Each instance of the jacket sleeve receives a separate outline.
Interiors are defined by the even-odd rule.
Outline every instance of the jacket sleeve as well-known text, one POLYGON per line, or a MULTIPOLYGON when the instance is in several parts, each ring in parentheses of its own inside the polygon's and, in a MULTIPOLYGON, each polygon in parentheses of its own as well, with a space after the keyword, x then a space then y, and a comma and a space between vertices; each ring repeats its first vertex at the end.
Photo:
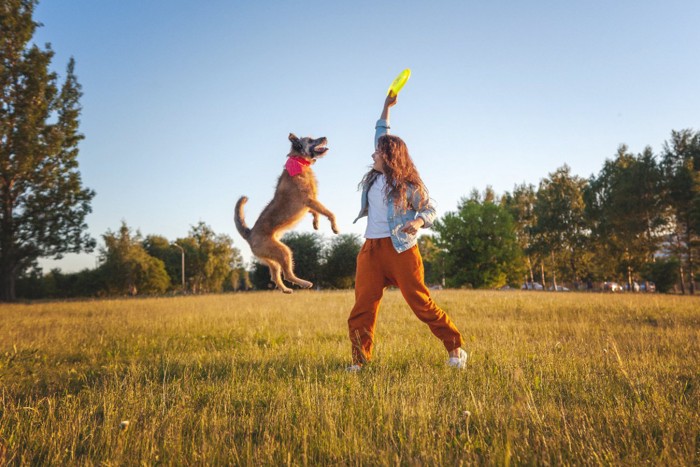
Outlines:
POLYGON ((374 144, 375 150, 377 149, 378 141, 380 137, 386 134, 389 134, 390 124, 388 118, 387 120, 383 119, 379 119, 376 123, 375 128, 375 133, 374 144))
POLYGON ((424 200, 425 193, 422 193, 420 189, 413 188, 411 192, 410 199, 411 204, 415 211, 417 212, 416 217, 420 217, 424 220, 424 224, 423 228, 430 228, 432 227, 436 217, 436 208, 433 200, 428 197, 425 201, 425 205, 421 207, 421 204, 424 200))

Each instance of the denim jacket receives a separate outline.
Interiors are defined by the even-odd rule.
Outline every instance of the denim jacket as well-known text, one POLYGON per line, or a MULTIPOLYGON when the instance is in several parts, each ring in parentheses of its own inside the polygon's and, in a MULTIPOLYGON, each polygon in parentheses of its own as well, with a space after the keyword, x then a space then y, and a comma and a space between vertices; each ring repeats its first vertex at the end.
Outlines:
MULTIPOLYGON (((389 202, 388 217, 388 221, 391 232, 392 243, 397 252, 401 253, 411 248, 417 244, 417 234, 410 234, 400 231, 406 223, 419 217, 424 220, 424 224, 423 228, 429 228, 432 226, 436 216, 436 210, 434 205, 429 198, 426 203, 420 210, 416 210, 423 200, 423 193, 410 184, 407 191, 407 200, 409 208, 404 213, 397 209, 393 202, 389 202)), ((375 135, 375 148, 376 148, 378 140, 382 135, 387 134, 390 127, 387 120, 381 119, 377 121, 375 135)), ((368 215, 368 191, 369 187, 364 187, 362 191, 361 202, 361 209, 354 223, 361 218, 368 215)))

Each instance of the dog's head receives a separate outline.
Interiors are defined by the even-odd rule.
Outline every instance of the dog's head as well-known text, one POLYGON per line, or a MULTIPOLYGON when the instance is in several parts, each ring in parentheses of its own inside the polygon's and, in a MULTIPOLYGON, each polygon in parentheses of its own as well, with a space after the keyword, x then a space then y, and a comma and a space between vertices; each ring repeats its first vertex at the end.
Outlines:
POLYGON ((308 137, 299 138, 291 132, 288 137, 292 144, 289 156, 300 156, 313 161, 318 157, 323 156, 328 151, 327 142, 327 138, 323 137, 315 139, 308 137))

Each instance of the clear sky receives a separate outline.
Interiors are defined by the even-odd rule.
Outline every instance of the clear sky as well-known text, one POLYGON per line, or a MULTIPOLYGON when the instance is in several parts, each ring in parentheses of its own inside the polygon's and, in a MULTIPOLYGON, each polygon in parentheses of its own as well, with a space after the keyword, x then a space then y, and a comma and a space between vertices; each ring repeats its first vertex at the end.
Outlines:
MULTIPOLYGON (((43 25, 33 38, 40 46, 49 41, 56 53, 52 66, 63 80, 70 55, 76 59, 76 73, 83 88, 81 130, 87 138, 81 143, 79 161, 84 184, 97 192, 88 221, 90 233, 100 242, 105 231, 118 229, 122 220, 145 235, 158 234, 173 240, 187 235, 191 225, 204 221, 216 232, 229 234, 248 261, 251 251, 233 227, 233 206, 241 194, 250 197, 245 213, 250 226, 270 198, 289 149, 288 133, 328 137, 330 152, 313 167, 319 180, 319 199, 336 214, 341 232, 362 234, 366 221, 352 223, 359 209, 358 182, 371 164, 374 126, 390 82, 405 67, 413 73, 392 112, 392 132, 404 138, 437 207, 439 216, 456 209, 459 199, 490 184, 500 194, 523 182, 535 184, 565 163, 582 178, 599 172, 606 158, 612 158, 621 142, 637 153, 650 145, 657 154, 673 129, 699 128, 700 90, 700 3, 695 0, 545 1, 328 1, 42 0, 34 15, 43 25)), ((96 265, 96 254, 70 255, 60 262, 43 261, 44 269, 59 267, 68 272, 96 265)), ((312 232, 310 216, 295 228, 312 232)), ((323 218, 320 232, 328 238, 333 234, 323 218)))

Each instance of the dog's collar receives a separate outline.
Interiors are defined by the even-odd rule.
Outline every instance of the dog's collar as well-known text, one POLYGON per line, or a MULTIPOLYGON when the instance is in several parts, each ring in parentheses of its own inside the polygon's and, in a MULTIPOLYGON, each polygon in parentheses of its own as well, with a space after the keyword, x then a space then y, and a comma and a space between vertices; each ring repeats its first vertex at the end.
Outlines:
POLYGON ((290 156, 285 165, 286 170, 290 176, 294 176, 298 175, 307 167, 311 165, 311 161, 299 156, 290 156))

